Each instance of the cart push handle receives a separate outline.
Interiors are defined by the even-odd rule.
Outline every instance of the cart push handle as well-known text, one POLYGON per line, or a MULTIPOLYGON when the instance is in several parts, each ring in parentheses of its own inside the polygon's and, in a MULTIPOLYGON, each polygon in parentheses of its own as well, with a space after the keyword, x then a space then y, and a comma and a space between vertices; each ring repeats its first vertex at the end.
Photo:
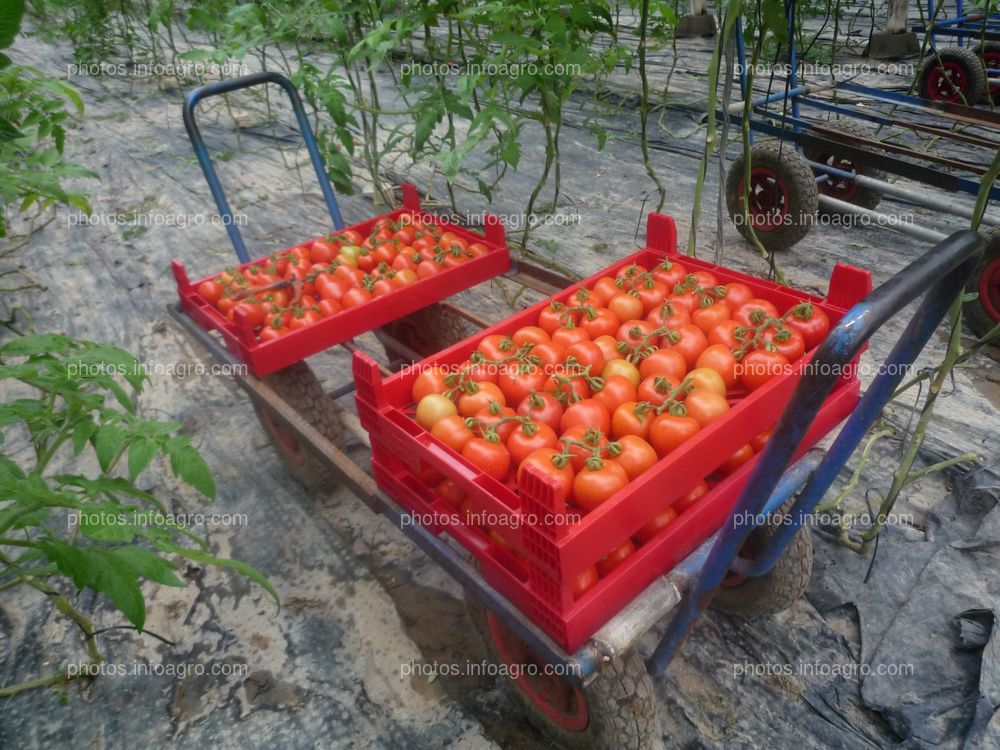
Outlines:
POLYGON ((183 120, 194 150, 220 214, 226 222, 226 229, 240 262, 247 263, 251 260, 241 234, 234 220, 230 206, 196 121, 195 112, 198 103, 206 98, 269 83, 276 83, 284 89, 290 99, 296 119, 311 160, 334 227, 338 230, 343 229, 344 223, 311 127, 298 92, 290 80, 279 73, 266 71, 245 76, 206 84, 191 91, 185 98, 183 105, 183 120))
POLYGON ((923 300, 886 360, 886 364, 862 397, 827 453, 806 481, 786 520, 766 547, 740 573, 759 577, 768 571, 785 550, 804 519, 818 504, 900 383, 905 372, 919 354, 970 277, 982 253, 983 242, 977 233, 965 229, 949 236, 852 307, 822 343, 807 367, 730 516, 715 542, 698 577, 686 595, 647 665, 654 676, 661 674, 722 581, 755 526, 751 523, 735 524, 733 519, 760 519, 766 511, 778 510, 769 502, 794 453, 828 394, 872 335, 903 308, 926 292, 923 300))

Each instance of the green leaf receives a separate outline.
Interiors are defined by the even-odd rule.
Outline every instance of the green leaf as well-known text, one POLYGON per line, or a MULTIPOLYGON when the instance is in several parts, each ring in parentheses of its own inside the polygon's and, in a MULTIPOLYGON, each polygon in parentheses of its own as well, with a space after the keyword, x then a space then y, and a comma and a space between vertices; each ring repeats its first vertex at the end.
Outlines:
POLYGON ((88 416, 84 416, 75 426, 72 433, 72 441, 74 448, 74 455, 79 455, 93 435, 97 427, 96 423, 88 416))
POLYGON ((137 575, 160 584, 178 587, 182 587, 187 584, 175 575, 175 566, 169 561, 141 547, 131 545, 113 548, 109 553, 123 562, 137 575))
POLYGON ((0 5, 0 49, 5 49, 11 46, 20 29, 21 22, 25 9, 24 0, 5 0, 0 5))
POLYGON ((157 452, 157 446, 156 442, 148 438, 139 436, 130 443, 128 453, 128 465, 129 477, 133 482, 148 467, 157 452))
POLYGON ((135 574, 126 562, 113 555, 110 551, 92 547, 77 547, 59 540, 39 543, 40 547, 61 573, 70 577, 78 589, 90 588, 105 595, 141 633, 144 625, 145 613, 144 599, 135 574))
POLYGON ((173 473, 188 484, 208 497, 215 498, 216 486, 209 467, 196 449, 190 445, 189 439, 183 436, 178 436, 167 441, 164 448, 170 457, 171 469, 173 473))
POLYGON ((154 543, 162 550, 176 553, 188 559, 198 562, 231 569, 249 578, 264 588, 272 597, 280 611, 280 599, 276 591, 265 576, 250 565, 236 560, 216 557, 205 552, 184 547, 168 540, 159 540, 154 543))
POLYGON ((46 353, 58 353, 63 352, 73 347, 74 341, 69 337, 57 334, 37 334, 13 339, 0 347, 0 357, 7 356, 28 356, 46 353))
POLYGON ((111 464, 119 455, 125 444, 126 434, 123 430, 112 425, 102 425, 97 428, 96 435, 92 441, 102 470, 106 472, 111 468, 111 464))
POLYGON ((0 117, 0 143, 24 137, 26 135, 7 119, 0 117))

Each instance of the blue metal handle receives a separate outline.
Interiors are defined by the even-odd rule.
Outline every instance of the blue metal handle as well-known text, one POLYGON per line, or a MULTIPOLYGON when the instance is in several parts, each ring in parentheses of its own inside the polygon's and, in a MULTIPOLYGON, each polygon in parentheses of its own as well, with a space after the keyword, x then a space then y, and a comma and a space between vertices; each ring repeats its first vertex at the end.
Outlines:
POLYGON ((226 222, 226 229, 240 262, 246 263, 251 260, 240 232, 235 222, 227 198, 196 122, 195 111, 198 103, 203 99, 267 83, 275 83, 281 86, 288 95, 305 144, 308 151, 334 227, 339 230, 343 228, 344 223, 321 156, 299 94, 289 79, 275 72, 261 72, 233 79, 210 83, 191 91, 186 97, 183 104, 183 120, 195 152, 220 214, 226 222))
MULTIPOLYGON (((873 334, 903 308, 926 292, 924 299, 886 361, 886 365, 867 390, 819 466, 815 469, 793 506, 788 523, 783 523, 767 548, 753 561, 751 573, 759 576, 770 569, 789 544, 805 517, 814 509, 896 389, 909 364, 913 362, 964 287, 982 253, 983 242, 976 233, 966 230, 952 234, 850 309, 822 343, 802 377, 735 506, 731 518, 761 518, 792 457, 830 391, 873 334)), ((730 522, 722 529, 700 573, 647 664, 654 675, 661 674, 713 596, 754 527, 750 524, 737 525, 730 522)))

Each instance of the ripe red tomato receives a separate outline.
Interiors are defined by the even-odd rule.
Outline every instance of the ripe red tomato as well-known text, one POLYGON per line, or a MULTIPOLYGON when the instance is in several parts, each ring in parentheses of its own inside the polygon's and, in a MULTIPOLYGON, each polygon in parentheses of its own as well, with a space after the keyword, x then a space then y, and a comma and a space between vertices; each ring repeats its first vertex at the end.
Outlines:
POLYGON ((677 328, 691 322, 691 315, 689 310, 683 305, 676 305, 668 301, 664 301, 647 315, 646 319, 658 327, 677 328))
POLYGON ((717 302, 704 306, 698 306, 691 315, 691 321, 707 335, 713 329, 722 323, 730 319, 730 309, 724 302, 717 302))
POLYGON ((592 393, 592 398, 602 404, 612 414, 622 404, 629 401, 635 401, 637 397, 636 390, 631 381, 620 375, 613 375, 603 380, 603 386, 592 393))
POLYGON ((574 578, 570 585, 570 589, 575 599, 580 599, 586 592, 597 584, 599 579, 599 575, 595 566, 590 566, 574 578))
POLYGON ((660 306, 665 299, 668 293, 668 286, 661 281, 657 280, 654 277, 650 276, 642 279, 635 285, 634 292, 643 305, 644 314, 648 314, 660 306))
POLYGON ((737 381, 737 373, 738 363, 730 348, 721 344, 712 344, 705 349, 696 361, 696 368, 708 368, 718 373, 727 389, 735 385, 737 381))
POLYGON ((642 318, 644 313, 644 309, 642 301, 637 296, 630 293, 620 292, 613 297, 607 304, 608 309, 616 315, 620 320, 627 321, 642 318))
POLYGON ((317 306, 321 314, 324 318, 331 317, 344 309, 339 303, 333 300, 327 299, 322 299, 317 306))
POLYGON ((680 262, 665 259, 652 270, 653 277, 665 284, 671 289, 685 278, 687 273, 686 269, 680 262))
POLYGON ((511 337, 514 343, 519 347, 528 344, 541 344, 549 341, 550 337, 548 333, 542 329, 536 326, 526 326, 517 330, 511 337))
POLYGON ((467 498, 467 494, 451 479, 446 478, 439 483, 436 488, 435 494, 452 508, 457 510, 467 498))
POLYGON ((697 421, 701 427, 705 427, 723 416, 730 408, 725 397, 712 390, 705 388, 695 388, 685 398, 684 405, 688 415, 697 421))
POLYGON ((475 437, 467 442, 462 451, 462 456, 471 463, 493 478, 501 480, 506 476, 511 464, 511 457, 505 446, 498 442, 493 442, 485 438, 475 437))
POLYGON ((561 364, 565 356, 565 347, 550 341, 537 344, 531 348, 530 356, 546 374, 551 375, 554 369, 561 364))
POLYGON ((729 307, 730 311, 734 311, 744 304, 752 300, 754 295, 750 287, 738 282, 725 283, 725 294, 721 300, 729 307))
POLYGON ((632 349, 644 344, 647 345, 655 344, 656 337, 649 339, 650 335, 658 328, 651 322, 641 319, 633 319, 625 322, 620 326, 616 334, 617 340, 626 343, 632 349))
POLYGON ((762 386, 774 378, 786 372, 789 366, 788 360, 781 353, 764 350, 755 350, 746 354, 740 362, 738 372, 740 381, 748 390, 752 391, 762 386))
POLYGON ((601 577, 606 577, 636 551, 636 547, 630 539, 626 539, 623 543, 619 544, 598 561, 596 565, 598 572, 601 577))
POLYGON ((626 435, 632 435, 644 438, 648 435, 650 425, 656 415, 654 411, 645 405, 640 406, 638 402, 630 401, 622 404, 615 410, 612 416, 610 433, 615 440, 626 435))
POLYGON ((546 424, 557 432, 560 428, 560 422, 563 412, 563 408, 559 401, 550 393, 536 391, 531 393, 518 404, 517 415, 527 417, 533 421, 546 424))
POLYGON ((582 469, 584 462, 598 451, 605 456, 608 443, 607 437, 598 430, 582 425, 577 425, 563 432, 560 439, 571 457, 572 466, 575 471, 582 469), (579 443, 584 445, 570 445, 570 442, 579 443))
POLYGON ((433 394, 444 394, 448 389, 446 382, 447 371, 440 367, 433 366, 428 368, 423 369, 414 381, 411 387, 411 396, 414 403, 419 403, 425 395, 433 394))
POLYGON ((341 303, 345 309, 349 309, 365 303, 373 298, 372 294, 363 288, 351 288, 342 298, 341 303))
MULTIPOLYGON (((659 375, 655 374, 647 377, 641 382, 636 396, 637 400, 647 402, 655 406, 660 406, 674 394, 675 390, 680 384, 680 380, 670 375, 659 375)), ((683 399, 683 394, 678 394, 675 398, 679 400, 683 399)))
POLYGON ((557 329, 551 333, 551 342, 564 348, 568 348, 578 343, 582 342, 589 341, 589 335, 585 328, 577 326, 571 327, 564 327, 557 329))
POLYGON ((595 285, 591 290, 591 297, 594 301, 606 306, 609 301, 616 295, 622 291, 622 287, 619 286, 617 281, 614 277, 606 276, 598 280, 595 285))
POLYGON ((797 361, 804 354, 806 347, 802 334, 796 329, 790 326, 784 326, 779 329, 772 327, 765 330, 761 337, 766 342, 772 345, 774 350, 781 354, 791 363, 797 361))
POLYGON ((476 423, 474 430, 479 436, 485 436, 491 427, 496 433, 504 444, 517 426, 517 422, 510 419, 516 415, 511 407, 500 406, 495 402, 489 406, 476 413, 473 417, 476 423))
POLYGON ((802 302, 790 309, 784 316, 785 323, 799 332, 803 337, 807 352, 820 344, 829 332, 830 326, 829 316, 820 308, 809 302, 802 302))
POLYGON ((690 416, 676 416, 668 412, 664 413, 656 417, 650 425, 649 434, 649 441, 660 457, 664 457, 682 445, 700 431, 701 427, 700 423, 690 416))
POLYGON ((658 459, 655 449, 644 439, 635 435, 625 435, 617 439, 622 451, 613 460, 624 468, 630 480, 635 479, 654 465, 658 459))
POLYGON ((614 335, 620 325, 620 321, 617 315, 608 308, 588 306, 581 317, 579 325, 586 330, 592 340, 605 335, 614 335))
POLYGON ((460 414, 465 417, 472 417, 482 410, 488 408, 491 402, 498 402, 501 407, 506 405, 507 398, 503 390, 496 384, 488 382, 472 383, 468 384, 458 401, 458 409, 460 414))
POLYGON ((731 319, 723 322, 708 333, 707 338, 709 345, 722 345, 729 349, 736 349, 746 340, 737 336, 737 329, 741 329, 745 332, 747 331, 737 321, 731 319))
POLYGON ((238 304, 234 308, 234 316, 236 311, 240 311, 252 328, 256 328, 264 324, 267 314, 264 307, 258 303, 252 303, 244 301, 238 304))
POLYGON ((467 442, 475 436, 465 423, 465 419, 457 414, 453 414, 434 423, 431 430, 431 434, 453 450, 460 453, 467 442))
POLYGON ((522 483, 522 477, 526 466, 530 465, 535 467, 548 477, 554 480, 561 493, 561 497, 566 500, 570 499, 575 472, 571 462, 565 460, 561 451, 551 448, 543 448, 533 452, 523 459, 518 467, 517 476, 518 483, 522 483))
POLYGON ((210 280, 200 283, 196 291, 200 297, 210 304, 215 305, 218 303, 224 291, 223 285, 215 281, 210 280))
POLYGON ((623 467, 613 461, 597 459, 590 459, 575 476, 573 486, 573 500, 575 504, 588 511, 594 510, 628 484, 629 478, 623 467))
POLYGON ((732 312, 732 319, 737 321, 740 325, 750 328, 755 328, 762 323, 768 318, 778 318, 778 313, 777 308, 770 302, 766 300, 756 298, 745 303, 732 312))
POLYGON ((734 472, 740 467, 752 459, 755 454, 754 450, 750 444, 746 444, 741 447, 731 456, 719 466, 717 471, 724 476, 728 476, 734 472))
POLYGON ((542 387, 544 391, 553 394, 559 401, 569 404, 579 400, 589 398, 592 393, 586 377, 581 376, 576 369, 572 370, 558 365, 542 387))
POLYGON ((662 530, 676 519, 678 515, 677 511, 670 507, 654 517, 636 532, 634 538, 640 545, 645 544, 657 536, 662 530))
POLYGON ((681 352, 670 348, 661 348, 644 358, 639 366, 639 373, 644 379, 654 375, 665 375, 679 380, 683 378, 688 368, 686 360, 681 352))
POLYGON ((599 374, 602 370, 605 363, 604 353, 598 345, 591 341, 581 341, 566 348, 564 364, 570 367, 576 366, 582 369, 589 368, 588 372, 593 375, 599 374))
POLYGON ((676 329, 662 339, 662 344, 681 354, 688 368, 694 368, 698 358, 708 345, 707 339, 703 331, 693 324, 687 324, 676 329))
POLYGON ((761 432, 752 439, 750 444, 756 454, 762 452, 766 444, 770 438, 773 430, 773 426, 761 432))
POLYGON ((497 376, 497 384, 505 395, 508 403, 518 404, 534 391, 544 391, 547 379, 546 372, 542 368, 531 366, 521 366, 513 364, 509 366, 501 367, 497 376))
POLYGON ((604 356, 606 362, 621 356, 621 352, 619 352, 617 347, 618 343, 613 335, 603 335, 596 337, 593 341, 601 350, 604 356))
POLYGON ((684 512, 709 492, 709 486, 704 480, 700 480, 694 487, 683 495, 673 503, 672 508, 679 514, 684 512))
POLYGON ((482 353, 487 360, 498 361, 510 356, 515 353, 517 346, 513 339, 504 335, 498 334, 492 334, 483 338, 477 346, 477 350, 482 353))
POLYGON ((339 252, 338 247, 322 239, 317 239, 312 242, 309 249, 309 258, 312 263, 318 263, 328 265, 339 252))
POLYGON ((557 330, 565 325, 572 323, 574 326, 578 321, 578 314, 576 311, 569 309, 561 303, 553 303, 542 310, 539 315, 538 326, 547 332, 550 336, 557 330))
POLYGON ((532 453, 538 450, 546 448, 554 449, 558 447, 558 436, 552 428, 543 423, 528 422, 516 426, 506 441, 506 445, 511 457, 512 464, 515 468, 532 453))
POLYGON ((605 434, 609 433, 611 428, 611 415, 605 406, 600 402, 594 399, 585 398, 569 405, 565 410, 561 419, 560 428, 563 433, 573 426, 593 427, 605 434))

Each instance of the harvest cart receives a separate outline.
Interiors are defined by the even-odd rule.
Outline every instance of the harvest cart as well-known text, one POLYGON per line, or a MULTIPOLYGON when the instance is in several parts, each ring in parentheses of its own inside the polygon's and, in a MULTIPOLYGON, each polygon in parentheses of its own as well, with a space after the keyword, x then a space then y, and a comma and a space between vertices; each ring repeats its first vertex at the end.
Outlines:
POLYGON ((1000 93, 1000 14, 978 11, 966 12, 964 0, 955 0, 955 16, 942 18, 946 4, 927 0, 926 21, 922 24, 914 24, 911 30, 929 35, 931 54, 923 61, 918 77, 918 91, 921 96, 932 101, 961 102, 972 105, 983 102, 987 103, 1000 93), (954 44, 943 46, 938 44, 938 36, 954 39, 954 44))
MULTIPOLYGON (((849 80, 820 83, 805 83, 798 79, 794 1, 785 0, 789 33, 788 76, 771 76, 767 95, 754 96, 749 87, 741 18, 736 24, 735 33, 743 102, 734 103, 725 115, 738 125, 742 120, 745 100, 752 97, 750 115, 752 169, 747 187, 742 153, 730 166, 726 188, 727 210, 742 235, 749 235, 743 204, 746 195, 751 224, 761 242, 770 251, 786 250, 803 239, 822 215, 856 215, 927 242, 940 242, 946 235, 937 227, 918 226, 874 211, 884 195, 966 220, 973 212, 943 196, 889 181, 887 175, 896 175, 942 191, 978 196, 981 181, 1000 141, 1000 112, 970 106, 971 101, 955 93, 930 100, 849 80), (933 149, 925 152, 899 141, 917 135, 935 139, 933 149), (759 134, 768 139, 754 141, 759 134)), ((1000 218, 987 212, 982 219, 986 248, 980 265, 971 277, 967 291, 979 295, 965 304, 965 317, 971 329, 980 337, 1000 322, 1000 218)), ((988 200, 1000 200, 1000 186, 993 184, 988 187, 988 200)), ((943 77, 938 83, 943 87, 952 86, 943 77)), ((966 56, 974 54, 967 48, 960 48, 966 56)))
MULTIPOLYGON (((374 511, 385 516, 464 587, 471 614, 494 658, 512 667, 514 687, 532 721, 567 747, 646 748, 658 733, 651 680, 663 672, 701 612, 712 603, 732 614, 761 615, 785 609, 802 593, 811 573, 812 547, 804 517, 815 507, 900 381, 906 367, 921 350, 968 279, 981 254, 981 239, 971 231, 954 234, 869 295, 866 273, 843 265, 834 274, 829 297, 814 303, 827 305, 839 321, 805 367, 764 387, 765 397, 788 403, 769 414, 747 407, 739 413, 752 431, 781 416, 764 451, 713 489, 714 502, 673 536, 627 570, 617 570, 572 607, 562 630, 517 599, 519 581, 499 579, 502 556, 481 538, 433 523, 414 523, 414 503, 421 501, 419 479, 386 455, 400 439, 440 468, 447 460, 430 440, 405 433, 391 436, 386 421, 394 414, 390 396, 405 383, 405 373, 393 368, 431 356, 445 361, 490 331, 503 330, 509 320, 492 326, 473 312, 444 301, 381 328, 377 334, 384 351, 365 351, 354 339, 338 345, 352 354, 357 382, 321 384, 310 365, 301 361, 263 377, 240 373, 235 379, 252 401, 285 464, 302 480, 340 482, 374 511), (859 383, 850 368, 875 330, 925 292, 926 296, 877 377, 858 401, 859 383), (371 461, 347 456, 341 438, 341 413, 353 410, 348 396, 356 389, 359 419, 372 431, 371 461), (646 663, 632 646, 644 632, 669 620, 668 628, 646 663), (803 451, 845 416, 848 420, 826 455, 803 451), (683 557, 671 560, 663 550, 682 545, 683 557), (792 522, 773 522, 782 508, 792 522), (433 324, 435 336, 413 336, 433 324), (481 332, 462 343, 469 326, 481 332), (660 569, 650 570, 652 557, 660 561, 660 569)), ((173 318, 221 364, 239 361, 223 340, 177 304, 170 309, 173 318)), ((504 276, 544 294, 572 294, 577 286, 537 267, 519 263, 504 276)), ((653 214, 648 221, 647 246, 636 256, 677 257, 675 228, 669 218, 653 214)), ((766 283, 684 257, 687 261, 754 284, 756 293, 771 293, 766 283)), ((460 480, 490 493, 503 490, 465 470, 460 480)), ((545 498, 544 483, 524 493, 525 501, 542 502, 545 498)), ((647 489, 672 491, 658 474, 647 489)), ((604 516, 624 515, 621 505, 604 516)))

